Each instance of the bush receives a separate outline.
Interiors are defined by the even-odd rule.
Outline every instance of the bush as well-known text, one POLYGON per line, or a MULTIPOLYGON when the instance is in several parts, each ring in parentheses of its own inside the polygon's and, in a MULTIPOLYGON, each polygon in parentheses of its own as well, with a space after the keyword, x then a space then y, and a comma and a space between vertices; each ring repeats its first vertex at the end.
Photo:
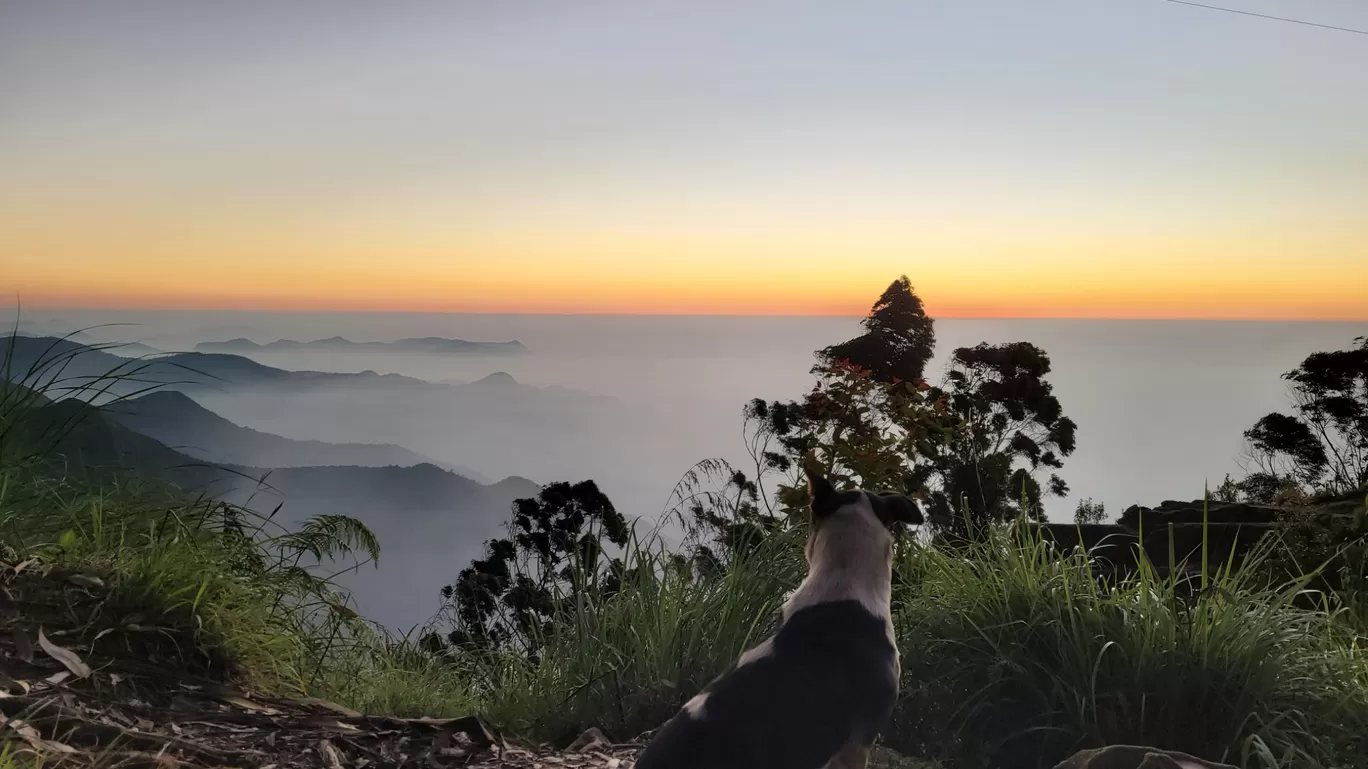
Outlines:
POLYGON ((1292 604, 1297 587, 1268 591, 1225 571, 1195 594, 1180 576, 1161 578, 1144 566, 1137 580, 1111 588, 1098 583, 1083 555, 1059 556, 1033 534, 1025 533, 1020 546, 1003 531, 962 558, 934 549, 911 549, 901 557, 896 621, 905 677, 903 696, 887 738, 893 747, 945 760, 955 766, 1048 767, 1079 749, 1119 743, 1153 745, 1253 767, 1333 767, 1337 758, 1365 754, 1362 724, 1368 723, 1368 660, 1334 612, 1302 610, 1292 604))

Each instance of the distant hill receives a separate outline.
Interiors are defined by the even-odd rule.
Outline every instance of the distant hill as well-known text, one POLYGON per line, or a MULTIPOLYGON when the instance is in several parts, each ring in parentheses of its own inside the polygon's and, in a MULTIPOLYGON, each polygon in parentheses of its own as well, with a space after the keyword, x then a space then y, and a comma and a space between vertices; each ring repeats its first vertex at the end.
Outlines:
POLYGON ((471 469, 445 464, 394 444, 334 443, 291 439, 238 425, 205 408, 185 394, 174 391, 160 391, 111 405, 106 410, 110 417, 125 426, 195 458, 224 464, 271 468, 348 465, 377 467, 431 464, 482 483, 489 483, 488 479, 471 469))
POLYGON ((349 340, 339 336, 307 342, 283 339, 262 345, 245 338, 237 338, 222 342, 207 342, 196 345, 195 352, 244 354, 297 351, 353 352, 407 353, 412 354, 451 354, 466 355, 477 354, 510 355, 526 354, 528 349, 516 340, 505 342, 474 342, 465 340, 434 337, 409 338, 388 342, 361 342, 349 340))
POLYGON ((36 385, 25 374, 45 368, 49 378, 59 375, 67 387, 96 382, 114 396, 144 391, 151 383, 180 390, 250 388, 300 392, 321 387, 404 388, 410 391, 445 387, 409 377, 365 371, 358 373, 342 373, 282 370, 236 355, 197 353, 169 354, 143 360, 126 357, 127 345, 88 345, 60 338, 19 336, 0 338, 0 362, 10 359, 9 372, 0 371, 0 376, 36 385), (112 370, 125 378, 116 382, 105 379, 112 370), (60 360, 60 375, 57 367, 43 363, 60 360))
POLYGON ((120 344, 118 346, 109 348, 109 351, 122 357, 128 357, 132 358, 149 356, 166 355, 165 351, 153 347, 139 342, 133 342, 120 344))
POLYGON ((500 534, 515 499, 535 496, 541 487, 525 478, 512 477, 488 486, 430 464, 381 467, 342 466, 265 469, 200 461, 128 428, 99 409, 70 399, 31 409, 14 435, 31 436, 61 432, 62 439, 46 446, 36 469, 57 476, 107 485, 113 479, 143 478, 175 486, 185 493, 204 494, 267 514, 279 509, 276 520, 287 525, 316 514, 329 513, 357 517, 377 535, 383 549, 379 570, 368 567, 338 580, 353 592, 363 614, 396 628, 426 620, 439 605, 439 592, 471 559, 480 556, 485 541, 500 534))

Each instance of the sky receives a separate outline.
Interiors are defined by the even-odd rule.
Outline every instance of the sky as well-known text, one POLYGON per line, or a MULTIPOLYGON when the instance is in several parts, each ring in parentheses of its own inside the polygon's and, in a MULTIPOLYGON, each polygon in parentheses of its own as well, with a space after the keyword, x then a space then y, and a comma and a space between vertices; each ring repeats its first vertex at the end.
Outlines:
MULTIPOLYGON (((906 273, 936 316, 1368 319, 1368 37, 1152 0, 625 1, 243 2, 6 0, 0 6, 0 297, 31 307, 130 307, 573 313, 862 314, 889 280, 906 273)), ((1232 8, 1368 30, 1368 5, 1358 0, 1224 0, 1232 8)))

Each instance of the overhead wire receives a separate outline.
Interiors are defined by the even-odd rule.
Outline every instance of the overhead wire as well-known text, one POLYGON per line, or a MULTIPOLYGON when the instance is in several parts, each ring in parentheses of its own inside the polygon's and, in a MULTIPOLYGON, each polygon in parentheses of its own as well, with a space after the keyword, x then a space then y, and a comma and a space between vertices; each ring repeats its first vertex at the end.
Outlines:
POLYGON ((1253 17, 1270 20, 1307 26, 1350 33, 1368 36, 1368 30, 1357 29, 1301 20, 1292 18, 1269 15, 1227 7, 1211 5, 1185 0, 1164 0, 1167 2, 1199 8, 1253 17))

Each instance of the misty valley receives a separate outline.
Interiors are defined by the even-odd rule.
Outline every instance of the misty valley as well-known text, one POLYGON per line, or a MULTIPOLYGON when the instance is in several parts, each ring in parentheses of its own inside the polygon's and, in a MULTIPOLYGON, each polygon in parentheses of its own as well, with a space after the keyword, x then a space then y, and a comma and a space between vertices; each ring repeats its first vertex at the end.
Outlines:
MULTIPOLYGON (((535 496, 543 482, 561 479, 571 469, 562 458, 582 456, 589 444, 603 446, 593 454, 607 461, 627 462, 627 453, 616 454, 606 434, 645 420, 619 401, 560 388, 532 388, 499 371, 467 384, 435 383, 396 374, 290 371, 224 352, 162 353, 143 344, 103 344, 89 339, 22 335, 0 342, 11 373, 39 369, 43 360, 60 356, 66 365, 49 376, 49 394, 86 389, 110 372, 127 373, 87 400, 107 404, 65 439, 64 461, 92 467, 119 466, 173 480, 183 488, 274 515, 285 527, 319 514, 355 516, 376 534, 388 557, 337 576, 337 582, 351 592, 362 615, 401 631, 430 620, 441 603, 439 590, 462 566, 481 554, 485 541, 501 534, 513 500, 535 496)), ((482 346, 457 340, 426 340, 419 345, 431 354, 490 354, 482 346)), ((343 355, 356 354, 355 346, 375 355, 412 354, 414 345, 348 345, 343 355)), ((527 354, 515 343, 517 354, 501 348, 493 355, 527 354)), ((50 407, 64 412, 75 406, 62 402, 50 407)), ((227 347, 248 348, 239 341, 227 347)))

